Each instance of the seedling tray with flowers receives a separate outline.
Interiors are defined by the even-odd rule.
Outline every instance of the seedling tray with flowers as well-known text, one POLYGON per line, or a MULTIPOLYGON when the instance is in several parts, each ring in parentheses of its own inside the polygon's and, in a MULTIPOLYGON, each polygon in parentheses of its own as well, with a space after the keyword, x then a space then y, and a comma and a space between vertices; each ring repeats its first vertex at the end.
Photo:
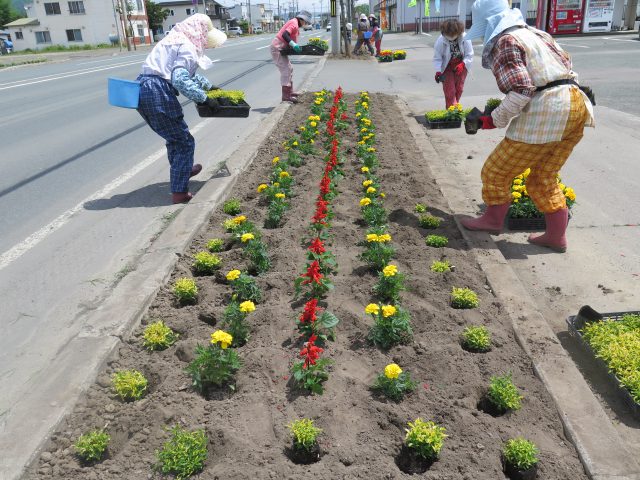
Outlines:
POLYGON ((297 52, 292 48, 281 49, 280 51, 282 55, 290 56, 295 55, 300 55, 323 56, 327 50, 318 44, 309 43, 309 44, 301 46, 301 51, 297 52))
POLYGON ((206 104, 196 104, 197 111, 201 117, 217 117, 244 118, 248 117, 251 108, 246 102, 244 98, 244 92, 240 91, 226 90, 218 90, 207 91, 207 97, 217 100, 217 104, 214 108, 206 104))
POLYGON ((599 313, 588 306, 582 306, 577 315, 568 317, 566 321, 570 332, 599 367, 606 372, 611 382, 618 390, 625 401, 636 417, 640 418, 640 311, 635 311, 608 313, 599 313))
POLYGON ((450 105, 446 110, 435 110, 425 113, 426 122, 428 127, 432 129, 443 129, 460 128, 465 115, 465 112, 461 104, 450 105))

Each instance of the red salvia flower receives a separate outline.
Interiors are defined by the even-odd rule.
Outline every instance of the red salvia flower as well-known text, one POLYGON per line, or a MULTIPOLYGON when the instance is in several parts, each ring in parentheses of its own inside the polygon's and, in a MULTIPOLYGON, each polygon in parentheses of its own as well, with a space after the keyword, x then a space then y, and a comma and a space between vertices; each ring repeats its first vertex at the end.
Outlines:
POLYGON ((323 219, 324 220, 327 216, 328 210, 327 205, 328 207, 328 202, 324 200, 320 199, 316 202, 317 209, 316 207, 316 212, 312 219, 314 223, 324 223, 323 219))
POLYGON ((316 361, 324 350, 322 348, 315 346, 314 342, 317 338, 316 335, 311 335, 308 342, 306 342, 305 347, 301 349, 300 353, 300 357, 305 358, 303 368, 307 368, 311 365, 315 365, 316 361))
POLYGON ((325 253, 326 251, 324 247, 323 243, 319 238, 315 238, 310 245, 308 249, 309 250, 314 253, 319 254, 325 253))
POLYGON ((348 118, 347 114, 345 113, 344 112, 341 116, 341 120, 344 121, 346 121, 348 118))
POLYGON ((322 179, 320 185, 320 193, 322 196, 326 195, 331 192, 330 191, 331 181, 325 171, 325 174, 322 179))
POLYGON ((305 304, 303 312, 300 317, 300 323, 314 323, 317 319, 317 299, 312 299, 305 304))
POLYGON ((312 262, 308 268, 307 272, 301 275, 301 277, 306 277, 306 280, 302 281, 302 285, 313 283, 320 284, 320 282, 323 277, 322 273, 320 271, 320 266, 318 260, 312 262))

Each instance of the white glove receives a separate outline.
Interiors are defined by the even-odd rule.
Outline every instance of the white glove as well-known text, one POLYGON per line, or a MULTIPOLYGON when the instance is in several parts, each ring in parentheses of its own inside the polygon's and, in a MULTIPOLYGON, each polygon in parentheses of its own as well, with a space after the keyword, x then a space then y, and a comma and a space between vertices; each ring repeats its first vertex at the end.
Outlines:
POLYGON ((494 125, 498 128, 505 128, 509 123, 512 118, 518 116, 527 104, 528 104, 532 98, 512 91, 508 93, 501 103, 491 114, 494 125))

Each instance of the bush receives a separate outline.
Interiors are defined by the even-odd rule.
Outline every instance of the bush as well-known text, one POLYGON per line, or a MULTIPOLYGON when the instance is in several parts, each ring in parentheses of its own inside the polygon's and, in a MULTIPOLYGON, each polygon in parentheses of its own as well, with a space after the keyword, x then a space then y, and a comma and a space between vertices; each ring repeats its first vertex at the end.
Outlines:
POLYGON ((176 342, 178 335, 173 332, 164 322, 160 320, 147 326, 144 331, 143 336, 143 346, 151 351, 155 351, 164 350, 176 342))
POLYGON ((439 227, 441 223, 441 219, 438 218, 429 214, 425 215, 421 215, 419 218, 419 224, 422 228, 429 229, 434 229, 439 227))
POLYGON ((447 237, 443 236, 435 235, 428 235, 425 240, 426 245, 431 247, 440 248, 444 247, 448 245, 448 241, 447 237))
MULTIPOLYGON (((223 203, 223 213, 230 215, 238 215, 241 211, 241 205, 240 200, 233 198, 228 200, 223 203)), ((217 91, 215 89, 212 93, 217 91)))
POLYGON ((196 274, 203 275, 209 275, 213 273, 220 268, 222 262, 219 256, 215 254, 206 251, 202 251, 194 254, 194 262, 192 265, 196 274))
POLYGON ((462 335, 462 345, 469 350, 477 352, 488 352, 491 348, 491 341, 490 334, 486 327, 482 326, 472 326, 465 329, 462 335))
POLYGON ((432 265, 431 265, 430 269, 434 272, 442 273, 451 271, 451 266, 449 262, 447 261, 433 261, 432 265))
POLYGON ((187 278, 181 278, 176 281, 174 285, 173 292, 176 297, 181 304, 195 303, 196 299, 197 299, 198 289, 194 280, 187 278))
POLYGON ((141 372, 131 369, 133 370, 124 370, 116 372, 112 375, 112 384, 116 393, 122 400, 129 401, 140 399, 146 392, 148 381, 141 372))
POLYGON ((223 249, 224 245, 224 241, 221 239, 215 238, 217 239, 211 239, 207 242, 206 247, 210 252, 221 252, 223 249))
POLYGON ((515 439, 510 439, 503 445, 503 456, 506 463, 517 469, 522 471, 530 469, 539 461, 537 456, 539 451, 535 444, 522 438, 517 438, 515 439))
POLYGON ((321 429, 314 426, 313 420, 309 419, 300 419, 289 424, 288 426, 293 438, 294 447, 298 449, 310 452, 317 443, 317 437, 322 431, 321 429))
POLYGON ((408 423, 409 428, 404 430, 406 431, 405 442, 406 446, 416 451, 418 455, 426 460, 435 460, 439 454, 444 443, 446 429, 430 421, 424 422, 420 417, 413 422, 408 423))
POLYGON ((503 376, 497 376, 491 377, 487 398, 494 405, 498 411, 503 412, 511 410, 517 410, 521 408, 521 401, 523 397, 520 395, 518 390, 511 380, 511 374, 507 374, 503 376))
POLYGON ((453 308, 462 309, 469 309, 478 307, 479 301, 477 295, 473 290, 466 288, 459 288, 453 287, 451 298, 451 304, 453 308))
POLYGON ((79 457, 86 462, 93 462, 101 460, 108 446, 111 437, 103 430, 94 430, 79 437, 74 446, 79 457))
POLYGON ((162 473, 167 474, 174 474, 177 480, 185 479, 202 470, 207 457, 207 438, 204 430, 196 430, 192 432, 185 430, 176 425, 171 431, 171 437, 163 446, 162 450, 155 452, 159 462, 159 468, 162 473))

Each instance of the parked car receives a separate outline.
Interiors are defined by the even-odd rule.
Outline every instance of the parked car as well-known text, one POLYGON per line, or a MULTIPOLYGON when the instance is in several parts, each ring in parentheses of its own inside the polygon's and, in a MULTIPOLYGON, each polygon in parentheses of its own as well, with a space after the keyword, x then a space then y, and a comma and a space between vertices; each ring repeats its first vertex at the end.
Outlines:
POLYGON ((240 27, 236 26, 237 27, 229 27, 228 29, 228 33, 231 35, 242 35, 243 33, 242 29, 240 27))
POLYGON ((327 24, 326 29, 326 31, 331 31, 331 24, 329 24, 331 23, 327 24))
POLYGON ((257 34, 262 33, 263 33, 263 30, 261 26, 254 26, 253 28, 253 32, 257 34))
POLYGON ((313 26, 310 24, 305 24, 303 28, 304 31, 313 30, 313 26))

